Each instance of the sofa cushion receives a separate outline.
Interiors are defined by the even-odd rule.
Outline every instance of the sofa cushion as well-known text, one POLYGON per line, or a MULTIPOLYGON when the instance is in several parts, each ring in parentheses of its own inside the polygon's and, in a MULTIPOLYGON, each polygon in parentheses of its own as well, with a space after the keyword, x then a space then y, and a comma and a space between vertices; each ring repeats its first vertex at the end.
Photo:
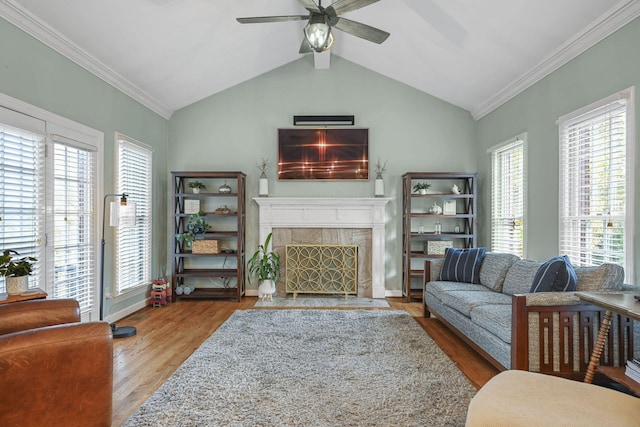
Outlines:
POLYGON ((442 294, 442 300, 443 304, 455 309, 466 316, 470 316, 471 310, 475 307, 488 304, 494 305, 499 304, 506 304, 511 305, 512 301, 510 296, 500 293, 488 290, 484 291, 453 291, 442 294))
POLYGON ((542 263, 529 260, 517 260, 511 267, 507 273, 503 286, 503 293, 509 295, 529 293, 533 280, 542 263))
POLYGON ((531 293, 542 292, 566 292, 575 290, 577 281, 576 273, 567 256, 566 255, 552 258, 541 265, 533 280, 530 290, 531 293))
POLYGON ((503 253, 487 252, 481 266, 479 274, 480 279, 480 283, 488 288, 497 292, 501 292, 506 275, 509 269, 514 263, 520 259, 518 256, 511 254, 503 253))
POLYGON ((441 281, 436 281, 434 282, 429 282, 425 289, 425 293, 429 293, 434 296, 440 300, 443 298, 443 294, 453 291, 478 291, 485 292, 488 290, 484 287, 476 284, 459 282, 441 281))
POLYGON ((472 283, 480 284, 479 272, 486 250, 485 248, 469 248, 465 249, 451 248, 447 248, 445 254, 444 261, 438 281, 450 281, 472 283))
POLYGON ((624 270, 621 266, 609 263, 606 263, 598 266, 582 267, 575 267, 576 275, 578 279, 576 289, 578 291, 613 291, 621 289, 624 281, 624 270))
POLYGON ((512 305, 508 304, 500 304, 496 305, 485 305, 474 307, 471 311, 471 319, 473 323, 491 332, 503 341, 507 343, 511 342, 512 305))

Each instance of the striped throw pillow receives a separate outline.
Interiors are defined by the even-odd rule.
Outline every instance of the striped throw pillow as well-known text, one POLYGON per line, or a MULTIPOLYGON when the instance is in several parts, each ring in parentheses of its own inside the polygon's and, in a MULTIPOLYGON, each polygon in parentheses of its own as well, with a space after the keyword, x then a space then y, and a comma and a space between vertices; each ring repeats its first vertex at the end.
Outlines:
POLYGON ((530 291, 531 293, 540 292, 562 292, 575 291, 577 284, 577 277, 574 269, 570 262, 568 257, 565 255, 552 258, 540 267, 535 276, 530 291))
POLYGON ((471 283, 480 284, 480 268, 486 252, 486 248, 471 248, 465 249, 451 248, 447 248, 445 252, 444 262, 438 280, 445 281, 450 281, 471 283))

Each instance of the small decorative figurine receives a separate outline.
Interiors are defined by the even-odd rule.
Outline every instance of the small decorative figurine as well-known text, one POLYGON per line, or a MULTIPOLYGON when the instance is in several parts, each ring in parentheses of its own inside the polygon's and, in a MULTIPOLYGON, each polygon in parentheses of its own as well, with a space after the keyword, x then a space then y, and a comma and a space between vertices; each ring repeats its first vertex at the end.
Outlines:
POLYGON ((460 193, 459 187, 458 186, 454 184, 451 190, 452 192, 452 194, 459 195, 460 193))
POLYGON ((221 186, 219 188, 219 193, 227 194, 231 193, 232 190, 230 186, 227 185, 226 180, 225 183, 221 186))
POLYGON ((429 213, 432 214, 438 214, 436 215, 442 214, 442 207, 438 205, 438 204, 434 202, 432 206, 429 209, 429 213))

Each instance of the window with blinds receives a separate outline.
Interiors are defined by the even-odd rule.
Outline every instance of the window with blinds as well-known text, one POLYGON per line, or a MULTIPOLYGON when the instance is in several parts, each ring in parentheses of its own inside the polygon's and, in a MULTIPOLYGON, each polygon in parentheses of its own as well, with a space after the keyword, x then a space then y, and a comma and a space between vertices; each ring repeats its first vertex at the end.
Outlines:
MULTIPOLYGON (((44 211, 45 131, 45 122, 0 107, 0 246, 1 250, 12 249, 19 253, 19 257, 32 256, 37 258, 32 274, 29 278, 29 288, 37 287, 44 288, 43 267, 45 263, 44 249, 45 223, 44 211)), ((0 276, 0 292, 6 292, 5 279, 0 276)))
POLYGON ((634 142, 632 138, 634 114, 633 88, 605 99, 559 119, 560 161, 560 212, 559 237, 560 253, 567 254, 574 265, 594 265, 610 262, 624 266, 628 279, 633 276, 633 258, 631 252, 631 238, 633 234, 633 220, 629 220, 633 205, 633 172, 627 159, 634 159, 632 149, 634 142))
MULTIPOLYGON (((95 296, 97 292, 96 256, 97 250, 96 238, 97 170, 101 153, 101 133, 27 105, 28 115, 0 106, 0 249, 15 249, 23 256, 34 256, 38 260, 29 281, 29 286, 43 288, 52 298, 73 298, 79 301, 83 319, 96 318, 95 296)), ((0 292, 5 290, 4 280, 0 278, 0 292)))
POLYGON ((489 150, 492 158, 492 175, 491 204, 492 208, 491 231, 491 241, 492 251, 510 253, 524 258, 525 194, 525 137, 521 136, 514 141, 507 142, 489 150))
POLYGON ((81 307, 89 307, 93 302, 93 286, 96 274, 95 238, 96 198, 96 162, 97 152, 95 148, 58 135, 52 135, 53 148, 54 193, 53 200, 53 227, 54 275, 53 294, 55 298, 72 298, 78 300, 81 307))
POLYGON ((134 227, 118 227, 116 234, 116 279, 117 293, 121 294, 130 289, 150 284, 152 279, 151 265, 152 253, 152 154, 150 147, 117 133, 118 153, 117 192, 128 194, 128 201, 135 203, 136 209, 136 223, 134 227))

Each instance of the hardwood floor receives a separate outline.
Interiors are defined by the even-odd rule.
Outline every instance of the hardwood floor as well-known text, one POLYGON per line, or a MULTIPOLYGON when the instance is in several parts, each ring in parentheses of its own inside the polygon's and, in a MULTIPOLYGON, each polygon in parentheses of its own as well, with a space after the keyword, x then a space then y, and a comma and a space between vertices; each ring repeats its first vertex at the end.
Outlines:
MULTIPOLYGON (((113 426, 120 426, 184 361, 195 350, 236 310, 252 309, 257 297, 245 297, 239 302, 199 300, 186 300, 173 303, 161 308, 147 307, 117 322, 118 326, 135 326, 138 330, 135 337, 114 340, 114 373, 113 426)), ((437 320, 433 318, 423 319, 420 302, 405 303, 399 298, 387 298, 391 308, 406 311, 417 320, 431 337, 458 366, 477 389, 496 374, 497 370, 483 359, 437 320)))

